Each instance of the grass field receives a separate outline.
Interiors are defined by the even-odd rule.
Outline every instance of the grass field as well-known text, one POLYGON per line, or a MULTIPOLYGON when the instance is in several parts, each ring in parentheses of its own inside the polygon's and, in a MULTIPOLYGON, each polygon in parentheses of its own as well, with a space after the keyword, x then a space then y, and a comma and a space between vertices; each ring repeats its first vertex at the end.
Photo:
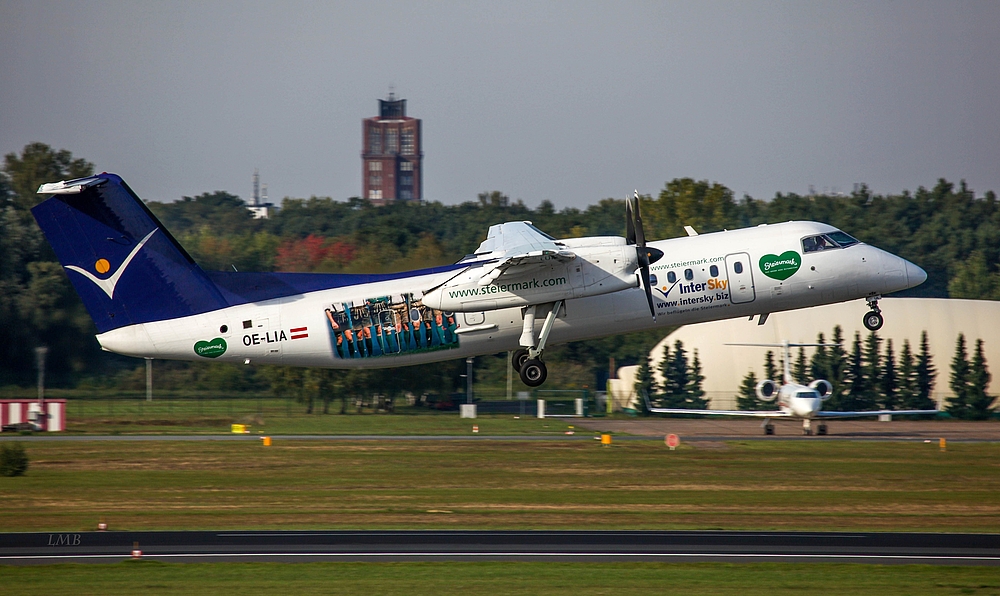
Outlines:
MULTIPOLYGON (((352 403, 347 415, 339 415, 339 402, 332 404, 330 414, 318 413, 322 406, 318 404, 316 413, 306 414, 304 405, 289 399, 265 398, 238 398, 192 399, 166 398, 147 402, 141 399, 70 399, 67 404, 67 431, 71 434, 214 434, 228 432, 232 423, 249 423, 253 434, 371 434, 414 435, 469 434, 473 424, 480 425, 480 434, 549 434, 566 431, 566 425, 555 419, 543 421, 527 414, 515 420, 514 415, 486 415, 475 421, 460 419, 456 411, 440 412, 421 407, 398 406, 395 414, 374 413, 369 409, 358 415, 352 403)), ((562 404, 564 410, 570 411, 571 404, 562 404)))
POLYGON ((1000 573, 993 567, 880 566, 832 564, 765 564, 743 565, 722 564, 592 563, 445 563, 169 564, 131 561, 112 565, 69 565, 10 567, 0 566, 0 584, 8 595, 52 593, 75 594, 207 594, 236 593, 249 595, 300 594, 361 594, 398 595, 431 594, 436 596, 485 594, 524 595, 548 594, 563 595, 729 594, 742 596, 814 593, 884 596, 888 594, 951 595, 1000 595, 1000 573))
POLYGON ((941 453, 936 444, 852 442, 744 442, 687 444, 672 453, 660 443, 643 441, 621 442, 604 449, 595 441, 556 442, 278 441, 269 448, 257 442, 25 442, 32 465, 24 477, 0 478, 0 527, 5 531, 88 530, 104 516, 111 529, 447 528, 510 529, 740 529, 1000 532, 1000 444, 958 443, 941 453))

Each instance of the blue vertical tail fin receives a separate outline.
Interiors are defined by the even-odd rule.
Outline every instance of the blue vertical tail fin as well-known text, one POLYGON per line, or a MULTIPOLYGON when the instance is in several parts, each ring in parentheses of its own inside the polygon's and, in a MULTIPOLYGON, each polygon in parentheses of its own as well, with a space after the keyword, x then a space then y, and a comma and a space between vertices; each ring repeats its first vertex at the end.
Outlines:
POLYGON ((54 195, 32 209, 32 213, 101 333, 128 325, 176 318, 206 312, 227 306, 227 302, 217 287, 118 175, 105 173, 81 179, 42 185, 38 193, 54 195))

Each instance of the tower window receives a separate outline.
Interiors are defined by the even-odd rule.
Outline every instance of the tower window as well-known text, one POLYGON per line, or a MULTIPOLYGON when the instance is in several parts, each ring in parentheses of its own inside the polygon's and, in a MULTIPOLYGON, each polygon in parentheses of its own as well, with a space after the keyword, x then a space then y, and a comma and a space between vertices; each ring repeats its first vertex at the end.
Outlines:
POLYGON ((386 140, 387 152, 392 153, 397 153, 399 150, 399 143, 398 130, 392 129, 386 131, 386 140))
POLYGON ((412 155, 414 152, 414 131, 410 130, 402 130, 402 154, 407 155, 412 155))

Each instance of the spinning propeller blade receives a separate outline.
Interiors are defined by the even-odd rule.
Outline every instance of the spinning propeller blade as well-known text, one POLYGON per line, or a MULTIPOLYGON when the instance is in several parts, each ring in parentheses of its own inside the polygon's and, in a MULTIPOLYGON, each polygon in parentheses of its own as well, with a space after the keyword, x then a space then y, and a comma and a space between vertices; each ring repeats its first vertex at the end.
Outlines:
POLYGON ((639 197, 636 189, 633 196, 626 200, 627 243, 636 247, 640 276, 652 317, 655 322, 656 316, 652 295, 649 269, 651 263, 655 262, 663 256, 663 252, 655 248, 646 247, 639 206, 639 197))

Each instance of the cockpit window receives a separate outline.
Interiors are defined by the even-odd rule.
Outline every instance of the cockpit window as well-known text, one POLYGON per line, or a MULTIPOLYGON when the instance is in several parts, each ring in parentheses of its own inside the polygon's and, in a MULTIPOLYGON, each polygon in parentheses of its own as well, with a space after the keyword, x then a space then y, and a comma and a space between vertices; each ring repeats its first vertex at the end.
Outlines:
POLYGON ((811 236, 802 239, 803 252, 806 253, 822 251, 830 249, 843 248, 860 242, 844 232, 838 231, 827 234, 811 236))
POLYGON ((813 236, 807 237, 802 240, 803 252, 806 253, 816 252, 831 249, 838 248, 838 246, 829 238, 823 235, 813 236))
POLYGON ((826 235, 830 238, 836 242, 839 246, 844 247, 859 243, 858 240, 845 233, 841 231, 836 231, 826 235))
POLYGON ((800 391, 796 393, 796 397, 803 398, 809 398, 816 397, 818 394, 814 391, 800 391))

